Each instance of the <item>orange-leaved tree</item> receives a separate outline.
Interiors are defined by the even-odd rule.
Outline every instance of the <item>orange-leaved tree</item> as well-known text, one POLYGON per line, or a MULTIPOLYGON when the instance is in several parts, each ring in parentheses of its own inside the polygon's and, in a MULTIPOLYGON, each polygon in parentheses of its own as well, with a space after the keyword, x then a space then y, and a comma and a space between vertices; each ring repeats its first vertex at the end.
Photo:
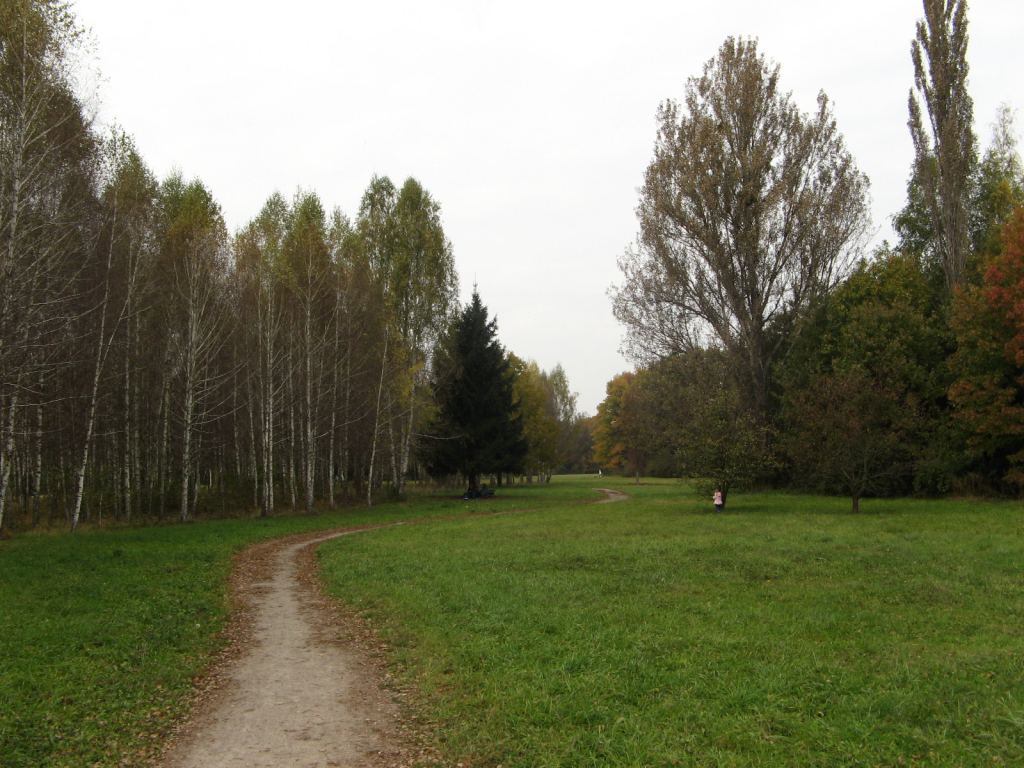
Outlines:
POLYGON ((975 467, 985 478, 1010 489, 1024 490, 1024 207, 1018 207, 1004 228, 1002 252, 986 261, 981 284, 961 290, 954 303, 952 321, 959 345, 951 363, 957 378, 949 392, 959 422, 967 434, 967 441, 975 467))

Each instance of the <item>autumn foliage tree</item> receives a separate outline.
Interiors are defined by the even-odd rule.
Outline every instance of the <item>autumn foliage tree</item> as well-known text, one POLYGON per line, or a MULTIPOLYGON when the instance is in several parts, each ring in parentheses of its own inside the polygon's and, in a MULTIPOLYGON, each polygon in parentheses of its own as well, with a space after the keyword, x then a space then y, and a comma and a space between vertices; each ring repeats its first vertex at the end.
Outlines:
POLYGON ((641 373, 623 372, 609 381, 606 388, 606 397, 598 407, 594 432, 594 460, 601 468, 633 475, 637 482, 646 465, 646 449, 650 437, 644 430, 645 414, 637 404, 638 380, 641 373))
POLYGON ((779 67, 760 54, 756 40, 728 38, 700 76, 689 79, 683 104, 668 100, 658 110, 658 134, 637 209, 640 228, 638 247, 619 260, 625 283, 614 292, 614 314, 628 329, 631 351, 641 362, 714 344, 731 354, 731 370, 752 412, 764 419, 768 412, 771 368, 786 349, 788 323, 793 313, 806 308, 839 281, 860 245, 867 214, 867 181, 846 148, 825 93, 819 94, 816 111, 804 115, 781 85, 779 67))
POLYGON ((553 388, 548 377, 535 361, 524 361, 514 355, 509 355, 510 371, 513 377, 513 389, 522 419, 523 432, 528 448, 523 464, 528 480, 534 475, 547 482, 559 461, 559 447, 560 427, 553 388))
POLYGON ((981 285, 968 287, 957 294, 953 309, 953 326, 957 340, 957 350, 952 359, 953 369, 957 377, 949 392, 956 419, 966 432, 974 470, 986 481, 1019 491, 1024 489, 1024 206, 1015 211, 1003 232, 1002 252, 990 258, 985 265, 981 285))

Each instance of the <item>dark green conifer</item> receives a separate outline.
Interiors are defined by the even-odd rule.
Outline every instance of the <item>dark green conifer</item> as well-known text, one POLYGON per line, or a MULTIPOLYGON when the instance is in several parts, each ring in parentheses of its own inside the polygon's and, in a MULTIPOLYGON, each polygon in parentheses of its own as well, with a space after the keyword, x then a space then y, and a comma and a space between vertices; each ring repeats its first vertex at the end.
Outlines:
POLYGON ((438 408, 427 462, 432 475, 439 476, 460 473, 466 478, 470 491, 479 490, 481 474, 520 471, 528 448, 522 432, 522 418, 513 394, 513 385, 507 355, 498 340, 496 320, 491 319, 475 290, 471 303, 464 309, 435 361, 434 391, 438 408))

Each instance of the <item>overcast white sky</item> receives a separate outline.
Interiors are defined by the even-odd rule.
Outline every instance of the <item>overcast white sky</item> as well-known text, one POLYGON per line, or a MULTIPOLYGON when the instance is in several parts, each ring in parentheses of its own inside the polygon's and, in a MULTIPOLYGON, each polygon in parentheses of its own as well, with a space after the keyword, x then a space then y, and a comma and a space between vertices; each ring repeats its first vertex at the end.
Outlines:
MULTIPOLYGON (((593 2, 366 0, 360 2, 177 0, 76 0, 79 22, 92 31, 100 82, 101 120, 118 122, 133 136, 148 163, 160 177, 174 168, 204 181, 218 198, 232 232, 256 214, 273 190, 289 195, 299 187, 317 190, 327 208, 337 205, 352 216, 372 174, 418 178, 440 203, 466 298, 476 281, 507 348, 549 369, 561 361, 584 410, 594 413, 610 377, 633 366, 618 354, 623 332, 612 316, 606 289, 620 279, 615 260, 636 235, 634 207, 655 136, 655 111, 660 100, 683 97, 686 78, 697 74, 727 36, 757 36, 763 53, 781 65, 782 85, 808 111, 820 89, 828 93, 847 144, 870 180, 877 241, 891 235, 887 220, 902 204, 912 151, 906 126, 907 94, 913 78, 909 52, 921 0, 864 0, 854 3, 749 0, 593 2)), ((970 9, 970 80, 979 137, 985 147, 998 104, 1023 105, 1024 5, 1020 0, 974 0, 970 9)))

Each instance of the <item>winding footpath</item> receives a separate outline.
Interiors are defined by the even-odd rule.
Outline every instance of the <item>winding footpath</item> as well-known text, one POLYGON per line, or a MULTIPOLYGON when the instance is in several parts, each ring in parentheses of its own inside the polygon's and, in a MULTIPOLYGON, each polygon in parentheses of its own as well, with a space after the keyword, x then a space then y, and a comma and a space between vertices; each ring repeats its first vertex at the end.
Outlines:
POLYGON ((264 580, 245 585, 245 602, 251 602, 251 637, 225 675, 224 683, 171 748, 163 764, 167 768, 314 768, 394 765, 398 761, 393 746, 397 717, 395 708, 376 680, 372 665, 354 649, 337 643, 325 623, 315 592, 300 576, 303 551, 324 541, 361 531, 346 531, 322 535, 277 547, 271 551, 264 580))
MULTIPOLYGON (((410 765, 411 748, 402 739, 397 706, 383 687, 379 668, 359 649, 338 640, 339 628, 312 575, 312 548, 327 540, 380 528, 374 527, 295 537, 255 546, 241 555, 234 584, 241 617, 235 617, 232 648, 210 696, 197 707, 190 720, 174 738, 160 765, 164 768, 374 768, 410 765)), ((597 489, 606 496, 598 504, 626 500, 626 494, 608 489, 597 489)))

